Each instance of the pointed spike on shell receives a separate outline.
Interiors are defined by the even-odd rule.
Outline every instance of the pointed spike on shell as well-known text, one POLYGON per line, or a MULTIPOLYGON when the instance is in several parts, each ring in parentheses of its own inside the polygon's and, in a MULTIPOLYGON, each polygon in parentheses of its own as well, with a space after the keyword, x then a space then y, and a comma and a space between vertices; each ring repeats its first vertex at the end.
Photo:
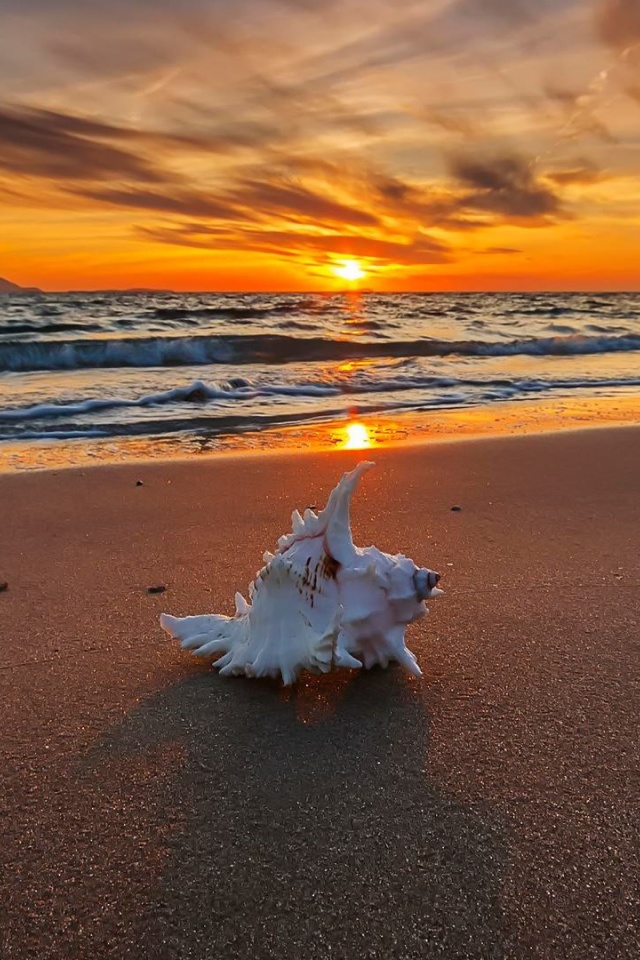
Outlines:
POLYGON ((352 495, 358 484, 360 477, 375 466, 374 462, 362 461, 352 471, 345 473, 330 495, 326 506, 320 517, 326 516, 328 520, 325 536, 325 543, 332 558, 342 564, 347 565, 355 557, 355 547, 353 543, 350 525, 350 503, 352 495))
POLYGON ((282 681, 284 686, 290 686, 296 681, 297 677, 297 671, 290 665, 283 665, 281 669, 282 681))
POLYGON ((233 660, 234 652, 233 650, 230 650, 213 665, 221 671, 233 660))
POLYGON ((207 657, 219 652, 228 653, 229 646, 229 642, 227 638, 223 638, 221 639, 211 640, 207 642, 203 643, 203 645, 192 651, 195 656, 200 657, 207 657))
POLYGON ((333 648, 330 641, 329 643, 319 648, 314 655, 314 659, 320 664, 328 664, 328 668, 329 670, 333 659, 333 648))
POLYGON ((240 592, 236 592, 235 596, 236 612, 236 616, 247 615, 251 609, 250 605, 240 592))
POLYGON ((180 641, 181 645, 183 649, 192 651, 196 655, 203 645, 209 642, 210 638, 208 634, 196 634, 180 641))
POLYGON ((304 512, 303 516, 305 524, 312 523, 318 519, 318 515, 310 508, 307 508, 304 512))
POLYGON ((354 657, 348 651, 344 650, 336 654, 334 661, 336 666, 347 669, 362 669, 362 662, 354 657))
POLYGON ((422 678, 423 674, 413 653, 408 648, 404 647, 401 649, 395 651, 394 655, 397 662, 409 672, 418 678, 422 678))
POLYGON ((305 525, 303 518, 296 508, 292 513, 292 529, 294 534, 298 534, 304 531, 305 525))
POLYGON ((274 554, 269 551, 265 551, 263 555, 263 560, 265 564, 267 564, 274 559, 274 554))
POLYGON ((366 649, 364 652, 362 657, 364 665, 367 670, 371 669, 377 662, 377 659, 375 651, 371 649, 366 649))
POLYGON ((162 629, 171 636, 175 638, 177 637, 176 629, 180 619, 166 613, 162 613, 160 617, 160 624, 162 629))

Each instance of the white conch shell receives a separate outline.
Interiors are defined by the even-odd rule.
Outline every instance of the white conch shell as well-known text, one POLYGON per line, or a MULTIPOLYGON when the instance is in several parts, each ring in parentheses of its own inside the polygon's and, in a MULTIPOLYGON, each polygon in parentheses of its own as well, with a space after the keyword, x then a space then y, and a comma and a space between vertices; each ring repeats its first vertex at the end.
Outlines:
POLYGON ((373 547, 355 548, 352 539, 349 514, 350 500, 361 476, 375 464, 364 462, 344 475, 330 495, 325 509, 317 515, 308 508, 302 517, 296 509, 292 515, 292 533, 279 538, 276 554, 264 553, 265 564, 249 588, 250 603, 237 593, 235 616, 209 615, 178 618, 163 614, 160 619, 162 628, 198 656, 222 655, 215 665, 222 675, 281 676, 286 685, 293 683, 302 670, 324 674, 334 667, 357 668, 399 662, 416 677, 422 675, 414 655, 404 645, 405 626, 428 613, 424 600, 443 594, 437 587, 439 575, 428 569, 420 569, 404 555, 392 556, 373 547))

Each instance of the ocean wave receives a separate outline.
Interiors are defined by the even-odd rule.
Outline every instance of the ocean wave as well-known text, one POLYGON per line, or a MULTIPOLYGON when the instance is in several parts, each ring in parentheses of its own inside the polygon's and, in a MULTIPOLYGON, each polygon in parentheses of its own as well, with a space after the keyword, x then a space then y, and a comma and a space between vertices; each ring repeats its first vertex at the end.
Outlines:
POLYGON ((242 305, 224 305, 212 307, 157 307, 154 312, 155 319, 172 321, 181 320, 221 319, 225 320, 242 319, 262 319, 274 315, 290 313, 300 306, 297 302, 264 306, 242 305))
POLYGON ((55 418, 76 417, 120 409, 139 409, 189 404, 195 409, 211 403, 222 402, 218 410, 228 409, 230 401, 239 403, 268 397, 309 398, 332 398, 423 391, 427 396, 417 404, 458 405, 463 398, 473 397, 484 401, 509 399, 548 392, 564 392, 582 389, 626 388, 640 385, 640 378, 606 379, 486 379, 439 377, 403 377, 382 379, 365 377, 359 380, 335 380, 288 384, 276 383, 254 383, 243 378, 235 378, 220 384, 207 384, 199 380, 187 385, 135 398, 112 397, 79 399, 68 403, 45 403, 0 410, 0 424, 19 424, 55 418))
POLYGON ((392 340, 341 340, 316 337, 295 337, 273 334, 259 335, 115 338, 37 342, 3 341, 0 345, 0 371, 20 372, 44 370, 66 370, 96 368, 153 367, 206 365, 221 363, 238 365, 256 363, 280 364, 306 361, 338 361, 372 358, 467 356, 471 357, 546 356, 565 356, 599 354, 640 350, 640 334, 586 336, 578 335, 493 341, 470 340, 456 341, 425 339, 404 341, 392 340))
POLYGON ((268 385, 256 386, 240 377, 225 383, 208 385, 201 381, 196 381, 190 385, 144 396, 137 399, 113 398, 92 398, 64 404, 46 403, 0 411, 0 422, 35 420, 53 417, 72 416, 101 412, 110 409, 117 409, 153 407, 176 403, 204 404, 216 400, 228 401, 253 399, 259 396, 297 396, 316 397, 337 396, 342 391, 336 386, 318 384, 282 385, 268 385))
POLYGON ((510 316, 514 315, 531 317, 529 316, 553 317, 565 315, 567 313, 574 312, 576 308, 572 305, 568 306, 564 306, 547 303, 536 306, 534 305, 519 305, 514 308, 505 310, 505 315, 510 316))
POLYGON ((297 320, 284 320, 278 325, 282 329, 287 329, 311 331, 317 330, 316 324, 297 320))
POLYGON ((52 322, 35 319, 34 320, 25 322, 14 322, 10 321, 6 324, 0 323, 0 336, 7 336, 23 334, 33 334, 44 335, 52 333, 67 332, 97 332, 101 330, 100 325, 93 324, 70 322, 52 322))
MULTIPOLYGON (((345 416, 345 407, 337 406, 321 409, 311 407, 304 411, 270 412, 263 414, 257 413, 183 416, 137 421, 116 420, 96 426, 92 424, 73 423, 64 429, 44 424, 13 432, 0 432, 0 442, 46 440, 52 440, 154 436, 182 434, 200 434, 207 437, 226 434, 265 430, 278 426, 316 423, 336 420, 345 416)), ((464 392, 442 397, 432 397, 418 401, 370 401, 359 406, 358 413, 364 415, 459 407, 473 403, 472 399, 464 392)))

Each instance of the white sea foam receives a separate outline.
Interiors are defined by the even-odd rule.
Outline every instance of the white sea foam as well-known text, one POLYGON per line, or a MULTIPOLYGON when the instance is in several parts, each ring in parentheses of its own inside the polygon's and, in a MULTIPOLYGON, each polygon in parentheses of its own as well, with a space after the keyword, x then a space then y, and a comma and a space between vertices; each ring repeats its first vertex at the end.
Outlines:
MULTIPOLYGON (((456 406, 474 399, 498 400, 550 392, 568 392, 581 389, 611 388, 640 386, 640 378, 602 379, 581 379, 519 380, 495 383, 478 380, 456 380, 452 378, 406 378, 339 383, 264 384, 245 381, 238 383, 207 384, 198 379, 189 385, 130 399, 117 397, 84 399, 69 403, 43 403, 29 406, 0 410, 0 423, 20 423, 66 417, 78 417, 110 410, 177 406, 203 406, 220 401, 227 405, 235 401, 241 408, 243 403, 263 397, 324 398, 423 391, 429 396, 417 404, 425 409, 441 406, 456 406)), ((388 403, 387 409, 407 408, 415 403, 388 403)))
POLYGON ((182 366, 225 364, 281 363, 342 361, 351 359, 417 357, 443 357, 578 356, 635 351, 640 350, 640 334, 608 336, 584 336, 580 335, 518 339, 499 341, 418 339, 414 340, 356 340, 260 334, 256 335, 216 337, 208 336, 108 339, 90 340, 26 342, 0 341, 0 371, 71 370, 75 369, 182 366))

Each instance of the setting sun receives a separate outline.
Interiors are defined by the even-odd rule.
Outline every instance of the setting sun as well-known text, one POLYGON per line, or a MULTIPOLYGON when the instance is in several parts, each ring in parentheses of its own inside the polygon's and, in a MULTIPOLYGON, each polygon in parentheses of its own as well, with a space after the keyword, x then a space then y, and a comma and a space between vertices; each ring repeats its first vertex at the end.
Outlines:
POLYGON ((343 264, 334 268, 334 272, 341 278, 350 282, 354 282, 366 276, 359 262, 351 260, 343 262, 343 264))

